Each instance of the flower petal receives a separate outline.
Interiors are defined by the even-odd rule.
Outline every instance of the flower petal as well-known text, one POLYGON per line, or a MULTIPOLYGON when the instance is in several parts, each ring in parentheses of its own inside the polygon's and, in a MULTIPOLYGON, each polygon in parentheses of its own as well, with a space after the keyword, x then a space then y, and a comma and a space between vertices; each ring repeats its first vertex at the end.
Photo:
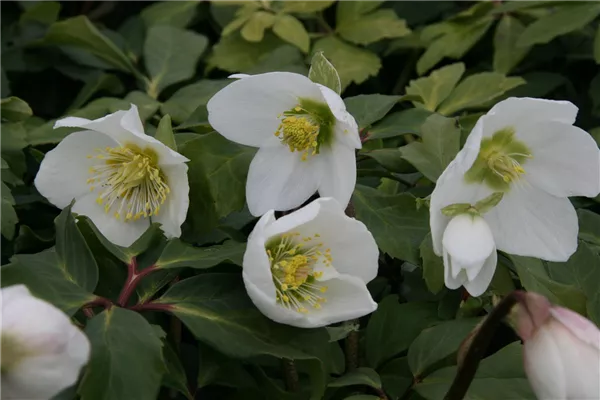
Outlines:
POLYGON ((499 250, 516 255, 535 257, 550 261, 566 261, 575 251, 577 247, 578 222, 575 209, 567 198, 558 198, 530 185, 525 179, 513 184, 510 191, 506 193, 498 205, 488 212, 484 217, 493 233, 496 246, 499 250))
POLYGON ((346 106, 343 100, 336 92, 325 86, 317 84, 330 109, 337 121, 334 131, 337 140, 339 140, 348 146, 352 148, 358 149, 362 148, 362 143, 360 139, 357 122, 352 115, 346 111, 346 106))
POLYGON ((342 143, 333 142, 330 148, 323 148, 319 156, 321 159, 323 167, 320 184, 318 188, 319 194, 323 197, 332 197, 336 199, 342 207, 346 207, 349 203, 356 184, 356 159, 355 150, 342 143))
POLYGON ((548 327, 544 326, 538 330, 536 334, 529 340, 525 342, 523 349, 524 355, 524 366, 529 381, 536 395, 540 399, 566 399, 566 372, 563 367, 559 349, 548 327))
POLYGON ((305 98, 325 102, 317 85, 303 75, 286 72, 273 72, 263 74, 248 76, 233 82, 214 95, 207 104, 209 122, 213 128, 229 140, 249 146, 260 147, 276 132, 280 122, 278 115, 287 110, 291 109, 299 103, 299 98, 305 98))
POLYGON ((104 208, 96 203, 96 196, 93 192, 89 194, 77 199, 73 207, 72 212, 79 214, 84 215, 91 219, 99 230, 109 241, 120 246, 128 247, 136 241, 146 230, 150 224, 148 218, 142 218, 136 221, 131 221, 125 222, 122 220, 118 220, 112 215, 105 213, 104 208))
POLYGON ((444 232, 442 242, 445 249, 452 257, 453 261, 468 265, 475 264, 482 264, 486 260, 495 249, 494 241, 492 233, 488 225, 482 217, 465 214, 461 214, 451 219, 444 232))
POLYGON ((523 165, 529 181, 537 187, 559 197, 578 196, 596 197, 600 191, 600 151, 592 136, 580 128, 560 122, 543 122, 535 124, 530 124, 516 131, 516 136, 525 142, 533 154, 533 158, 529 160, 523 165))
POLYGON ((480 269, 478 273, 475 277, 468 280, 463 284, 465 288, 469 293, 472 297, 477 297, 481 295, 486 291, 490 284, 495 272, 497 263, 497 253, 495 247, 492 252, 487 258, 480 269))
POLYGON ((457 289, 463 285, 463 283, 467 281, 467 276, 465 272, 460 270, 460 266, 454 265, 452 258, 447 251, 443 249, 444 276, 445 286, 452 290, 457 289))
POLYGON ((312 156, 303 162, 299 153, 291 153, 287 147, 278 146, 276 147, 263 147, 259 149, 250 165, 246 185, 246 194, 249 211, 253 216, 259 216, 270 210, 284 211, 300 206, 317 190, 320 178, 321 161, 318 156, 312 156))
POLYGON ((166 176, 170 191, 164 205, 162 206, 158 215, 152 217, 152 221, 161 223, 162 229, 167 237, 181 237, 181 226, 186 219, 189 203, 189 186, 187 173, 188 169, 187 165, 182 164, 176 165, 163 166, 162 171, 166 176))
POLYGON ((86 182, 90 177, 89 168, 98 163, 97 159, 90 158, 86 156, 93 154, 94 150, 98 148, 112 147, 118 145, 113 139, 102 133, 91 131, 82 131, 73 133, 66 137, 52 150, 47 153, 42 161, 34 182, 37 190, 53 204, 60 208, 66 207, 74 199, 90 193, 90 187, 86 182))
POLYGON ((550 314, 581 341, 594 347, 598 350, 600 350, 600 331, 596 325, 581 315, 571 310, 557 306, 550 308, 550 314))

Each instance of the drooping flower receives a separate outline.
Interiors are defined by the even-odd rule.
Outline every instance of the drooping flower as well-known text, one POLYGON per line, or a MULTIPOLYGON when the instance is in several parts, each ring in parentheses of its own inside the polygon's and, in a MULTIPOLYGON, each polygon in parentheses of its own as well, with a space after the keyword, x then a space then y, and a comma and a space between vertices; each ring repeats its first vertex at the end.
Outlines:
POLYGON ((551 305, 545 297, 528 291, 520 304, 517 314, 517 330, 524 342, 524 367, 530 383, 538 399, 543 400, 591 400, 600 398, 600 331, 591 321, 568 309, 551 305))
POLYGON ((441 256, 443 252, 442 239, 452 217, 443 213, 443 209, 454 204, 474 204, 496 193, 503 193, 501 201, 482 215, 490 230, 497 249, 511 254, 536 257, 552 261, 566 261, 577 248, 578 221, 574 208, 567 197, 577 195, 594 197, 600 192, 600 152, 597 145, 588 133, 572 125, 576 119, 577 109, 571 102, 526 98, 510 98, 497 104, 485 115, 480 118, 470 134, 464 147, 441 175, 431 196, 430 209, 430 222, 435 253, 441 256))
POLYGON ((88 216, 108 239, 117 245, 129 246, 148 228, 151 222, 160 222, 167 237, 180 237, 181 225, 185 220, 189 202, 186 158, 145 133, 136 106, 132 105, 128 111, 119 111, 96 120, 68 117, 56 122, 55 127, 78 127, 83 129, 69 135, 59 143, 57 147, 46 154, 35 179, 35 186, 42 195, 59 208, 65 208, 74 199, 73 212, 88 216))
POLYGON ((228 139, 242 144, 259 148, 250 166, 246 186, 246 194, 249 211, 257 217, 270 210, 289 210, 300 206, 313 194, 318 191, 321 196, 336 198, 343 207, 348 204, 356 182, 355 149, 362 148, 355 119, 346 111, 344 102, 337 94, 328 88, 313 82, 303 75, 285 72, 275 72, 249 76, 243 76, 217 93, 208 103, 209 121, 213 128, 228 139))
POLYGON ((2 323, 0 333, 1 347, 2 399, 36 399, 43 400, 52 398, 62 390, 75 384, 78 379, 81 368, 89 361, 90 345, 87 338, 70 320, 64 313, 52 305, 33 296, 24 285, 16 285, 0 289, 0 319, 2 323))
POLYGON ((374 311, 377 307, 366 287, 366 283, 374 279, 377 273, 379 250, 372 235, 361 222, 346 216, 338 202, 332 198, 320 198, 302 208, 276 220, 272 210, 264 214, 255 227, 249 238, 243 262, 243 278, 249 296, 262 313, 276 322, 305 328, 318 327, 363 316, 374 311))

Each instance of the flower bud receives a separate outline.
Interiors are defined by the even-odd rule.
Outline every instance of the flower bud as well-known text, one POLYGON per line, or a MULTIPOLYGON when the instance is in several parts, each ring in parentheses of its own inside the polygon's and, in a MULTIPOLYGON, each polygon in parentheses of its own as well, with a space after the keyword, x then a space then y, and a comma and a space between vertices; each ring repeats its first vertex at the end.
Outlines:
POLYGON ((539 400, 565 400, 570 399, 585 400, 600 399, 600 330, 589 320, 570 310, 552 305, 545 297, 528 291, 521 302, 517 314, 518 332, 524 342, 524 364, 528 379, 539 400))
POLYGON ((50 399, 66 388, 76 383, 81 369, 89 360, 90 346, 87 338, 70 320, 64 313, 52 305, 33 296, 24 285, 16 285, 1 289, 0 294, 1 312, 0 316, 2 324, 0 332, 1 349, 2 399, 50 399))

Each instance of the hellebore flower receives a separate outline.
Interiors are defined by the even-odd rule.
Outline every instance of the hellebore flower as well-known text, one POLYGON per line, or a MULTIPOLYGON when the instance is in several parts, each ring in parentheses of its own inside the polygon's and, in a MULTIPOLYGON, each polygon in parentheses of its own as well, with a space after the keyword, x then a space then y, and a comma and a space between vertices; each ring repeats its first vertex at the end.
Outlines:
POLYGON ((577 195, 593 197, 600 193, 600 151, 590 134, 573 125, 578 110, 571 102, 526 98, 510 98, 497 104, 485 115, 480 118, 470 134, 464 147, 441 175, 431 196, 430 217, 434 251, 438 255, 443 255, 442 237, 453 216, 441 212, 447 207, 457 204, 473 204, 497 193, 503 194, 503 198, 482 216, 491 231, 497 249, 511 254, 536 257, 551 261, 566 261, 577 248, 578 221, 574 208, 567 197, 577 195))
POLYGON ((87 338, 70 320, 64 313, 52 305, 33 296, 24 285, 16 285, 0 289, 1 315, 1 347, 2 399, 50 399, 64 389, 73 385, 77 382, 81 368, 89 361, 90 345, 87 338))
POLYGON ((365 285, 377 275, 379 251, 374 239, 363 223, 345 215, 339 203, 334 198, 320 198, 300 209, 276 220, 273 209, 262 216, 250 236, 243 262, 243 278, 249 296, 262 313, 277 322, 304 328, 318 327, 363 316, 374 311, 377 307, 365 285))
POLYGON ((68 117, 56 122, 55 127, 78 127, 83 129, 69 135, 60 142, 57 147, 46 154, 35 179, 35 186, 42 195, 59 208, 67 207, 74 198, 73 212, 89 217, 107 239, 118 245, 129 246, 150 226, 151 221, 160 223, 167 237, 179 237, 187 213, 189 202, 186 158, 145 133, 136 106, 132 105, 129 111, 119 111, 96 120, 68 117))
POLYGON ((517 317, 518 332, 524 342, 524 366, 530 383, 539 400, 591 400, 600 399, 600 331, 591 321, 568 309, 551 305, 546 298, 536 293, 529 292, 524 295, 524 300, 518 308, 517 317))
POLYGON ((249 211, 257 217, 270 210, 289 210, 300 206, 317 190, 322 197, 333 197, 344 207, 348 204, 356 182, 355 149, 362 148, 355 119, 346 111, 344 103, 338 94, 326 87, 313 82, 303 75, 285 72, 273 72, 249 76, 235 75, 242 78, 232 83, 214 95, 208 103, 209 121, 212 127, 229 140, 245 145, 259 148, 250 165, 246 186, 246 194, 249 211))

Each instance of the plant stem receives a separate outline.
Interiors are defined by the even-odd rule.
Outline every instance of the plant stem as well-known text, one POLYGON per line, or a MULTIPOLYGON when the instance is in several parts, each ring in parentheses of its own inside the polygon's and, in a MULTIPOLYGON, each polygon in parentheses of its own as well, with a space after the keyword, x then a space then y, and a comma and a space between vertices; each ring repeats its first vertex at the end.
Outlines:
POLYGON ((93 300, 83 305, 83 307, 84 311, 91 308, 101 306, 105 308, 106 309, 110 308, 114 305, 110 300, 100 296, 96 296, 93 300))
POLYGON ((334 33, 334 29, 328 24, 324 17, 322 13, 318 13, 316 16, 316 19, 321 27, 329 34, 330 34, 334 33))
POLYGON ((127 279, 123 287, 118 299, 118 304, 123 307, 127 306, 128 301, 141 279, 156 269, 156 266, 153 265, 144 269, 144 270, 137 272, 137 262, 135 256, 128 265, 128 274, 127 279))
POLYGON ((523 291, 513 291, 502 300, 497 305, 463 343, 461 347, 465 346, 466 350, 463 356, 459 358, 459 363, 457 372, 453 382, 443 400, 459 400, 463 399, 476 373, 479 363, 488 347, 495 331, 502 322, 505 317, 509 314, 514 305, 520 302, 523 297, 523 291))
POLYGON ((130 307, 128 307, 129 310, 136 311, 161 311, 168 312, 173 310, 173 306, 170 304, 159 303, 153 302, 149 302, 147 303, 143 303, 134 305, 130 307))
MULTIPOLYGON (((345 340, 345 352, 346 368, 346 372, 348 372, 358 368, 358 351, 359 335, 358 331, 352 330, 348 335, 345 340)), ((357 319, 349 321, 350 323, 358 325, 359 321, 357 319)))
POLYGON ((288 392, 297 392, 299 389, 299 380, 297 370, 294 361, 286 358, 281 359, 282 364, 282 368, 284 373, 285 387, 288 392))

